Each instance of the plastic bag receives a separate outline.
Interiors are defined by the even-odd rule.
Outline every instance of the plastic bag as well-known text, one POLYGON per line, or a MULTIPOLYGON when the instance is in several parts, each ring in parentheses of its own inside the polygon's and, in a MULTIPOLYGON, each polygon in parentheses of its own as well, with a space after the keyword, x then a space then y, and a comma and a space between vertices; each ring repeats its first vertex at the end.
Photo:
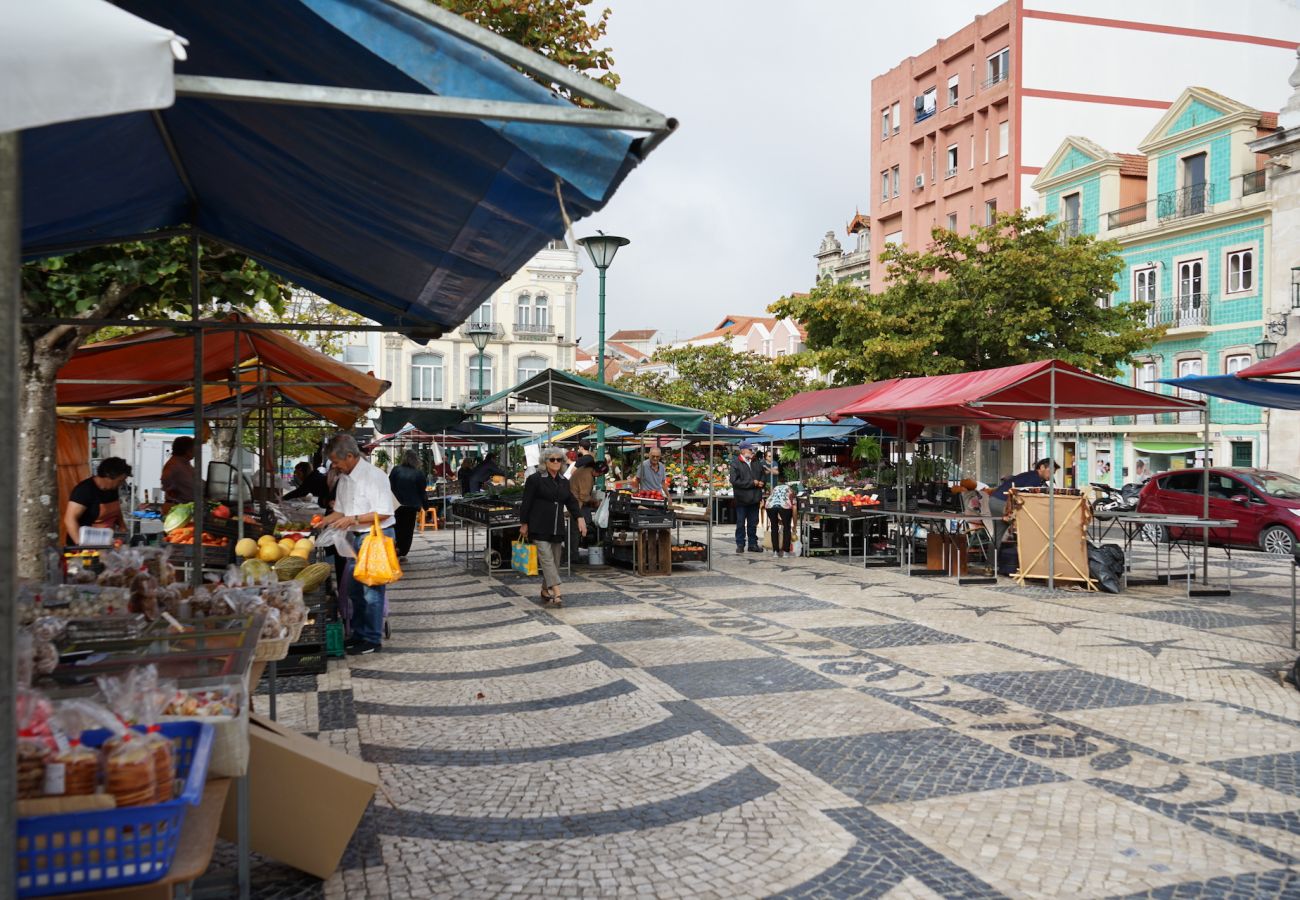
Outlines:
POLYGON ((76 699, 60 703, 52 716, 53 729, 58 749, 47 765, 44 792, 48 796, 83 796, 95 793, 99 778, 100 752, 81 744, 80 735, 86 730, 108 728, 119 734, 124 730, 110 712, 102 706, 90 700, 76 699))
POLYGON ((608 528, 609 524, 610 504, 610 497, 607 493, 601 501, 599 506, 594 514, 592 519, 593 523, 597 528, 604 529, 608 528))
POLYGON ((354 559, 357 555, 352 545, 350 535, 347 530, 330 526, 325 529, 316 540, 316 548, 320 550, 332 549, 336 553, 346 559, 354 559))
POLYGON ((159 679, 156 666, 150 665, 135 671, 135 687, 138 722, 146 728, 142 739, 151 751, 155 768, 155 802, 164 802, 172 799, 176 774, 175 749, 170 739, 161 734, 158 720, 176 692, 176 682, 159 679))
POLYGON ((364 584, 371 586, 382 586, 396 581, 401 578, 402 573, 397 558, 393 540, 382 533, 379 523, 379 518, 376 514, 370 533, 365 537, 357 554, 357 561, 351 577, 364 584))
POLYGON ((20 800, 43 796, 47 763, 53 754, 54 746, 49 725, 52 709, 48 700, 42 693, 20 686, 16 695, 15 713, 18 730, 17 745, 17 795, 20 800))

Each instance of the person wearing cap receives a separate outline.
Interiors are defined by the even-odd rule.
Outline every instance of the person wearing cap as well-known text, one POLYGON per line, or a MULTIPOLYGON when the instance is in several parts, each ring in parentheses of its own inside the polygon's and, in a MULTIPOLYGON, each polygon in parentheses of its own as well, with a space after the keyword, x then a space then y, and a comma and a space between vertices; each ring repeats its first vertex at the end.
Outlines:
POLYGON ((764 466, 754 459, 755 446, 749 441, 742 441, 738 446, 736 455, 729 464, 729 481, 733 491, 736 516, 736 537, 737 553, 744 553, 747 547, 750 552, 763 552, 757 536, 757 531, 764 484, 764 466))
POLYGON ((994 544, 999 546, 1005 536, 1008 526, 1004 519, 1008 494, 1011 489, 1041 488, 1050 485, 1053 472, 1061 467, 1048 458, 1042 458, 1035 463, 1032 469, 1006 479, 991 493, 989 504, 995 527, 994 544))

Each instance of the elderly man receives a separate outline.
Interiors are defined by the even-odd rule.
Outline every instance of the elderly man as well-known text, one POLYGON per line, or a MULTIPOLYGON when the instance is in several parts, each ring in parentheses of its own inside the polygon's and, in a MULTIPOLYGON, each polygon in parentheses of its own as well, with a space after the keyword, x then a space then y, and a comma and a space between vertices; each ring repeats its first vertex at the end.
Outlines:
POLYGON ((665 485, 665 470, 662 460, 662 450, 658 447, 651 447, 648 452, 647 457, 641 464, 633 480, 638 490, 657 491, 666 496, 665 485))
MULTIPOLYGON (((350 435, 339 434, 330 443, 326 451, 333 467, 338 474, 333 512, 325 517, 322 523, 349 530, 353 549, 359 549, 377 515, 385 535, 391 538, 394 534, 396 503, 386 474, 364 459, 356 442, 350 435)), ((365 585, 353 578, 349 588, 352 611, 351 623, 353 638, 348 649, 349 654, 364 655, 382 650, 385 598, 385 587, 365 585)), ((353 560, 348 562, 349 572, 355 564, 353 560)))
POLYGON ((762 463, 754 459, 755 446, 747 441, 742 441, 738 446, 738 452, 729 465, 729 481, 733 491, 736 516, 736 528, 735 537, 738 553, 745 553, 747 544, 750 552, 763 552, 757 536, 757 530, 763 493, 765 469, 762 463))

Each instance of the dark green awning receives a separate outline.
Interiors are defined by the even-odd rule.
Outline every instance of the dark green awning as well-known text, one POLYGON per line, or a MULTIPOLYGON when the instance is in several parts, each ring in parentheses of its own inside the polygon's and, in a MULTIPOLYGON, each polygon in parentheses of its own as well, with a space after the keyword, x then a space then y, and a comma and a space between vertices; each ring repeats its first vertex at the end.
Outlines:
POLYGON ((461 422, 466 418, 466 413, 459 409, 441 409, 396 407, 381 409, 378 424, 380 433, 391 434, 398 431, 408 424, 427 434, 436 434, 461 422))
POLYGON ((493 395, 469 407, 469 411, 481 410, 510 396, 528 402, 547 405, 578 414, 591 416, 607 424, 631 432, 640 432, 651 421, 662 420, 688 432, 695 432, 707 416, 703 411, 653 400, 575 375, 552 369, 548 369, 513 387, 493 395))

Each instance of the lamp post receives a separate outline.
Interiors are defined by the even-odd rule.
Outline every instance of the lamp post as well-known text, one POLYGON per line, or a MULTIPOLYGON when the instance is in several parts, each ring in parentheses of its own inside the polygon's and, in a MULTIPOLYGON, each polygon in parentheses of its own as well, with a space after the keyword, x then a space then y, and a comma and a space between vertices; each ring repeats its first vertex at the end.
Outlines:
MULTIPOLYGON (((619 248, 630 243, 628 238, 606 235, 598 231, 596 235, 578 239, 577 243, 586 249, 593 264, 599 272, 598 343, 598 383, 605 384, 605 289, 606 271, 612 262, 619 248)), ((597 420, 597 441, 596 456, 598 464, 604 461, 604 440, 605 428, 604 423, 597 420)), ((603 489, 604 483, 603 475, 598 486, 603 489)))
MULTIPOLYGON (((486 396, 483 386, 484 351, 494 333, 494 326, 489 323, 479 322, 471 322, 463 331, 464 335, 468 337, 478 352, 478 375, 479 391, 486 396)), ((480 410, 479 419, 482 420, 482 411, 480 410)))
POLYGON ((1278 345, 1276 341, 1272 339, 1272 335, 1286 336, 1288 332, 1286 316, 1282 314, 1265 324, 1263 337, 1254 346, 1257 359, 1262 360, 1270 359, 1275 355, 1278 345))

